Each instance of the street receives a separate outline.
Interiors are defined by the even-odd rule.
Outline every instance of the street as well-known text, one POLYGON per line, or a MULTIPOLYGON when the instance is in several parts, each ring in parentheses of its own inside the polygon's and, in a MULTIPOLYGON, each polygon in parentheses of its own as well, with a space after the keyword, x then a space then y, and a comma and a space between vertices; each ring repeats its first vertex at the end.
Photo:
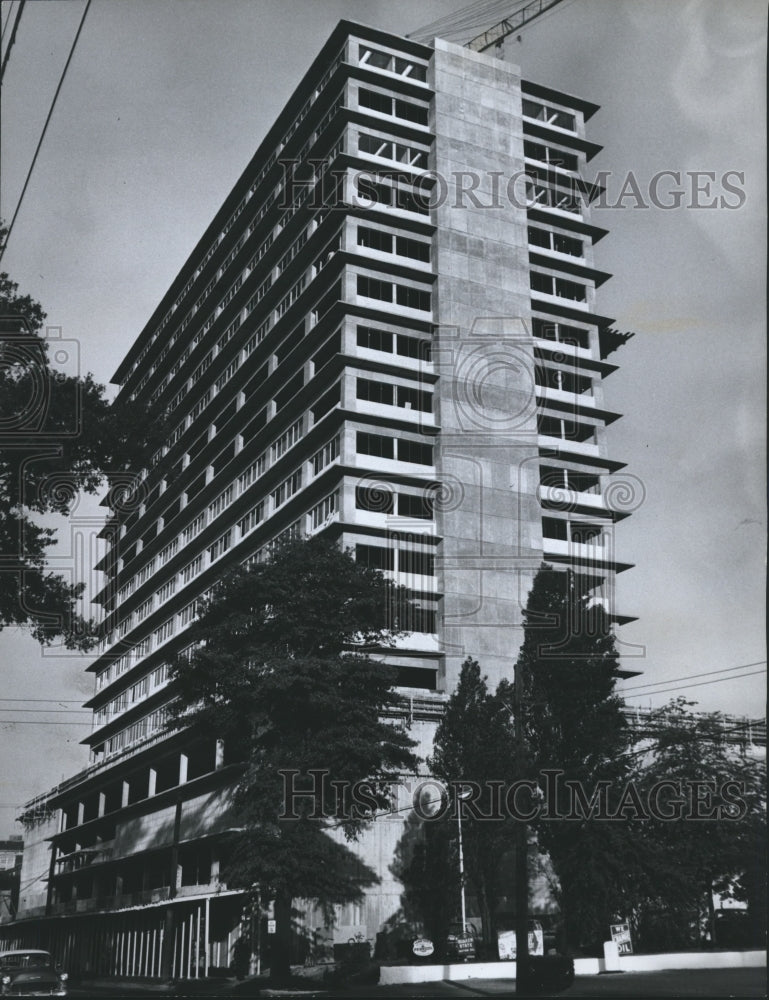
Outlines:
MULTIPOLYGON (((765 997, 767 993, 767 976, 765 968, 696 970, 611 974, 577 977, 573 986, 559 997, 645 998, 652 997, 765 997)), ((155 987, 126 987, 124 983, 116 983, 114 987, 73 987, 70 992, 72 998, 153 996, 204 997, 213 996, 296 998, 326 998, 330 1000, 365 1000, 389 997, 414 999, 446 997, 461 998, 515 996, 515 983, 510 980, 469 980, 458 982, 440 982, 409 986, 352 986, 342 990, 298 991, 294 989, 278 990, 263 986, 259 993, 255 981, 222 985, 215 991, 205 991, 198 988, 190 992, 173 992, 155 987)))

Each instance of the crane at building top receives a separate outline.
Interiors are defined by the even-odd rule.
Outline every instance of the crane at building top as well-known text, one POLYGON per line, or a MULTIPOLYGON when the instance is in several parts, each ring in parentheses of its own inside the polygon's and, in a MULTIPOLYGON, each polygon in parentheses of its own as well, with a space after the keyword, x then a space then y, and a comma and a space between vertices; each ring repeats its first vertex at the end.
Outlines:
POLYGON ((554 7, 564 0, 529 0, 510 15, 467 42, 465 47, 477 52, 482 52, 496 45, 500 45, 504 38, 519 30, 524 26, 554 7))
MULTIPOLYGON (((482 24, 510 6, 509 0, 490 0, 479 2, 473 4, 429 23, 410 33, 409 37, 419 41, 428 41, 436 36, 446 38, 453 36, 458 40, 477 30, 482 24)), ((564 0, 520 0, 506 16, 465 43, 465 47, 477 52, 482 52, 494 46, 499 46, 508 35, 518 31, 556 6, 564 0)))

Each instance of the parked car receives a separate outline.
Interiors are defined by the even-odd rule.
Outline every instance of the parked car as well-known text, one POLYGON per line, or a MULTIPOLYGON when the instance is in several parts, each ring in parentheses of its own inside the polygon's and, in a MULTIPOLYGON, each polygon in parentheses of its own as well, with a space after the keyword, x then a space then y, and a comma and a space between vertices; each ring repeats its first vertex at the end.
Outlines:
POLYGON ((34 949, 0 951, 0 996, 8 997, 66 996, 68 975, 55 964, 50 952, 34 949))

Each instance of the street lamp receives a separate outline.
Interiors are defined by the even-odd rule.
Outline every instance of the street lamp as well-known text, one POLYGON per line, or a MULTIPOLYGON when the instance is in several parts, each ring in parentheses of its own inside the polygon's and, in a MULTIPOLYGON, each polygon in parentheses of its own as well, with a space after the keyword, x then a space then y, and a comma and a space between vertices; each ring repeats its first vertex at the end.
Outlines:
MULTIPOLYGON (((461 803, 457 811, 458 833, 459 871, 461 904, 461 916, 462 934, 466 935, 466 910, 465 889, 464 866, 461 815, 461 803)), ((460 803, 470 797, 471 793, 471 789, 467 788, 463 788, 457 792, 456 796, 460 803)))

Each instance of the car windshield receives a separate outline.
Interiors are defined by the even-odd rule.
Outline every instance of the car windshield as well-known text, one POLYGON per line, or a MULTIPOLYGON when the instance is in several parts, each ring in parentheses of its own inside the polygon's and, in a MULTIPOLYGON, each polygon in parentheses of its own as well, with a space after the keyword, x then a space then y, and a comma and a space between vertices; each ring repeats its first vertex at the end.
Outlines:
POLYGON ((50 955, 46 953, 24 952, 16 952, 0 956, 0 968, 7 970, 28 968, 32 967, 41 968, 52 968, 52 959, 50 955))

